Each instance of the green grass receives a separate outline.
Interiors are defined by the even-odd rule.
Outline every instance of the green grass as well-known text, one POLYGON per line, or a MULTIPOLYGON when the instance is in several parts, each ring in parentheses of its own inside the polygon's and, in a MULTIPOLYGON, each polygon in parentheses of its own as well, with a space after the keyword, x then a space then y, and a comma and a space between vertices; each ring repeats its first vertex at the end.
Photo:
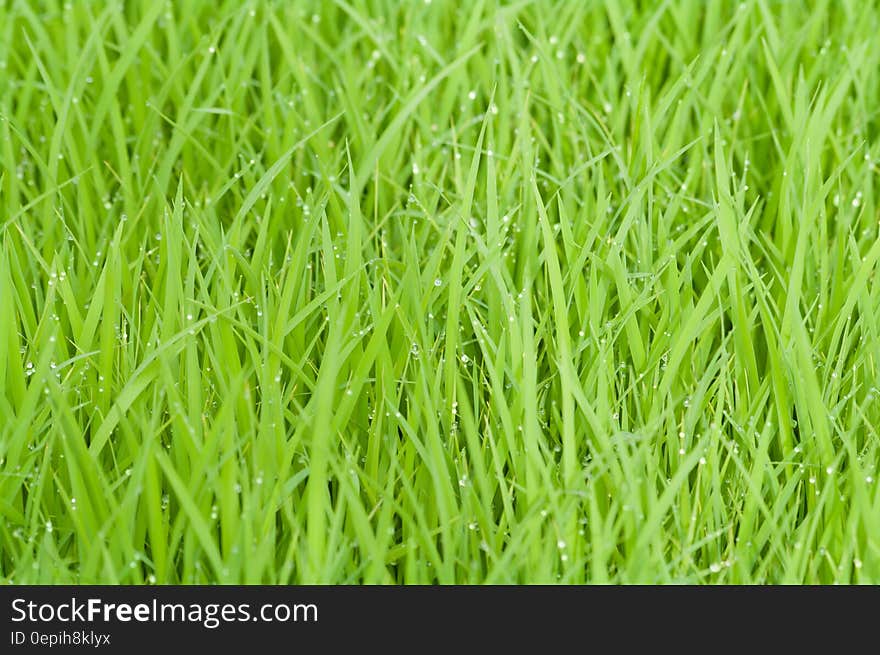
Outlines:
POLYGON ((39 2, 4 0, 0 13, 0 578, 11 583, 880 583, 880 286, 877 279, 880 172, 880 6, 860 0, 705 2, 476 2, 464 12, 455 3, 340 0, 333 2, 39 2))

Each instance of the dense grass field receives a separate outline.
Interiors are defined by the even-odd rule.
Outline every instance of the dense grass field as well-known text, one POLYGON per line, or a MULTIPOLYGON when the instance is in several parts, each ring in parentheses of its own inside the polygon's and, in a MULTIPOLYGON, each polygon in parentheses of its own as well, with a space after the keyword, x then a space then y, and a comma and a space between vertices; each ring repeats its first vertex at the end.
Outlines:
POLYGON ((0 579, 15 583, 880 583, 880 288, 878 284, 880 161, 880 6, 861 0, 706 2, 443 2, 435 0, 41 2, 0 0, 0 579))

